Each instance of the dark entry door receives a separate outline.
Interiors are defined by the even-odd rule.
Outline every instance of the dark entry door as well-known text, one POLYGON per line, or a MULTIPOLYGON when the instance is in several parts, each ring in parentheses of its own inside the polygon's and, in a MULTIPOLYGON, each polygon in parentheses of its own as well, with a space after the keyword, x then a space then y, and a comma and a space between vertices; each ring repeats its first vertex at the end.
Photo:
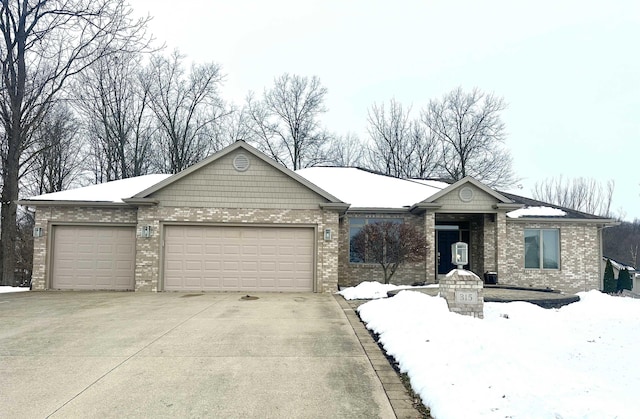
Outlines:
POLYGON ((451 263, 451 245, 456 242, 460 241, 460 230, 437 230, 438 262, 438 274, 446 274, 457 267, 451 263))

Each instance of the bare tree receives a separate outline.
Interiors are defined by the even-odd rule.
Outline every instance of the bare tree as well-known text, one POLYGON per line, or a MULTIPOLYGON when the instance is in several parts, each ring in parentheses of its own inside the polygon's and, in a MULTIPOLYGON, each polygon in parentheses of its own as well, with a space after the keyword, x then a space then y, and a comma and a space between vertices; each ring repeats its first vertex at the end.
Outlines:
POLYGON ((604 186, 597 179, 580 177, 571 179, 565 179, 561 176, 546 179, 536 183, 532 191, 532 195, 536 199, 564 207, 591 214, 601 215, 607 217, 611 215, 611 205, 615 184, 613 180, 608 180, 604 186))
POLYGON ((248 117, 246 108, 239 108, 232 104, 229 107, 216 126, 216 136, 218 142, 222 144, 230 144, 240 140, 245 141, 251 138, 251 133, 248 124, 248 117))
POLYGON ((318 117, 325 112, 324 99, 328 90, 322 86, 318 77, 310 78, 286 74, 275 79, 273 88, 264 91, 262 100, 256 99, 252 92, 247 96, 247 123, 251 136, 248 140, 256 144, 258 148, 289 168, 294 170, 328 162, 327 146, 331 137, 320 125, 318 117))
POLYGON ((94 172, 94 182, 103 182, 147 174, 150 168, 152 147, 151 143, 154 127, 148 103, 148 97, 142 86, 140 78, 141 56, 136 53, 122 53, 117 55, 110 56, 96 62, 79 77, 75 87, 77 108, 83 117, 83 124, 89 148, 87 163, 89 170, 94 172))
POLYGON ((78 122, 70 108, 64 103, 54 103, 43 117, 42 122, 38 125, 33 134, 33 140, 31 145, 33 149, 28 153, 31 158, 22 164, 24 173, 21 177, 23 191, 30 195, 36 195, 60 191, 68 188, 81 174, 81 147, 79 147, 78 122))
POLYGON ((389 101, 389 106, 374 104, 368 112, 368 131, 371 141, 368 153, 367 166, 372 169, 391 176, 402 178, 425 178, 431 176, 436 170, 438 166, 438 148, 436 143, 423 127, 416 121, 412 120, 410 116, 411 108, 406 109, 398 102, 393 99, 389 101))
POLYGON ((175 50, 169 57, 159 55, 153 56, 146 72, 143 77, 144 90, 148 97, 150 107, 154 114, 158 124, 159 152, 158 169, 165 172, 176 173, 192 165, 212 152, 222 148, 223 144, 217 144, 216 125, 227 112, 217 92, 223 78, 219 65, 212 63, 192 65, 188 74, 184 68, 184 56, 175 50))
POLYGON ((355 133, 348 132, 345 136, 335 136, 331 139, 329 149, 329 164, 340 167, 357 167, 362 165, 364 160, 364 147, 355 133))
POLYGON ((516 181, 512 169, 512 161, 509 151, 502 147, 506 136, 504 124, 499 114, 506 106, 502 98, 474 89, 467 94, 460 87, 444 96, 441 100, 432 100, 422 114, 421 119, 428 131, 440 144, 442 149, 441 166, 444 172, 455 181, 467 176, 471 176, 493 187, 504 187, 512 185, 516 181))
POLYGON ((399 266, 406 262, 422 262, 426 259, 428 247, 425 235, 414 226, 408 223, 396 223, 386 221, 366 224, 351 240, 351 250, 358 259, 367 262, 380 264, 383 271, 385 284, 389 283, 399 266))
POLYGON ((80 73, 99 58, 123 50, 138 50, 146 45, 147 39, 145 31, 147 19, 132 20, 132 11, 124 0, 25 0, 17 1, 1 0, 0 5, 0 30, 2 37, 0 44, 1 81, 0 96, 0 118, 5 135, 2 153, 2 186, 1 209, 2 277, 0 284, 14 284, 14 280, 17 227, 16 222, 20 167, 25 151, 29 148, 32 134, 54 99, 58 96, 69 79, 80 73))

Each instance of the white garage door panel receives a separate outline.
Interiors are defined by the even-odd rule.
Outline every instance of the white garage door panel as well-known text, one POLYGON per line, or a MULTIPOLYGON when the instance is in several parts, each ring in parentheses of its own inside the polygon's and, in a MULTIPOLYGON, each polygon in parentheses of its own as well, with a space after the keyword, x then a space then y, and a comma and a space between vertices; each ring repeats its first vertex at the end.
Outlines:
POLYGON ((248 291, 313 291, 314 232, 312 228, 255 227, 189 226, 166 226, 165 234, 164 289, 169 290, 196 291, 205 290, 248 291))
POLYGON ((52 279, 51 289, 105 290, 134 290, 135 248, 135 227, 71 226, 55 226, 54 231, 52 279))

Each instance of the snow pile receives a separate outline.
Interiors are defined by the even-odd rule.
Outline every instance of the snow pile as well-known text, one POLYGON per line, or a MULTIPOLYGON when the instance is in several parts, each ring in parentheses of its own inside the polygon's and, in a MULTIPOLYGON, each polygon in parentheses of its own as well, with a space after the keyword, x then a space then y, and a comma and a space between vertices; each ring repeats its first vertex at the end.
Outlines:
POLYGON ((562 210, 556 208, 543 206, 536 206, 534 207, 527 207, 512 211, 507 213, 507 217, 511 218, 530 217, 542 216, 543 217, 552 217, 565 216, 566 212, 562 210))
POLYGON ((437 419, 474 418, 636 418, 638 413, 637 392, 640 387, 640 364, 637 360, 640 343, 640 300, 609 296, 596 291, 579 294, 581 301, 557 310, 547 310, 525 302, 499 303, 485 303, 484 320, 449 313, 445 299, 403 290, 393 298, 370 301, 357 309, 368 328, 378 333, 386 351, 398 361, 402 371, 408 373, 413 388, 437 419))
POLYGON ((470 271, 462 269, 454 269, 452 270, 446 274, 446 277, 450 277, 454 275, 456 272, 458 276, 469 276, 477 278, 479 277, 474 273, 470 271))
POLYGON ((373 281, 363 282, 354 287, 345 288, 337 293, 341 295, 347 300, 364 299, 372 299, 387 298, 387 292, 390 291, 403 288, 392 284, 384 284, 373 281))
POLYGON ((3 293, 8 293, 21 292, 30 291, 30 288, 26 287, 20 287, 4 286, 0 286, 0 294, 3 293))
POLYGON ((386 298, 388 291, 404 289, 433 288, 439 288, 438 284, 431 284, 423 286, 412 286, 406 285, 402 286, 398 286, 391 284, 384 284, 373 281, 368 282, 363 282, 354 287, 348 287, 336 293, 343 296, 346 300, 367 299, 373 299, 386 298))
POLYGON ((122 199, 132 197, 138 193, 143 191, 171 176, 167 174, 152 174, 108 182, 64 191, 45 194, 28 198, 29 200, 46 201, 78 201, 123 203, 122 199))
POLYGON ((450 185, 443 182, 432 181, 425 183, 395 178, 377 174, 355 168, 325 167, 313 167, 299 170, 296 173, 346 203, 351 203, 351 207, 366 208, 399 208, 411 206, 424 200, 450 185))

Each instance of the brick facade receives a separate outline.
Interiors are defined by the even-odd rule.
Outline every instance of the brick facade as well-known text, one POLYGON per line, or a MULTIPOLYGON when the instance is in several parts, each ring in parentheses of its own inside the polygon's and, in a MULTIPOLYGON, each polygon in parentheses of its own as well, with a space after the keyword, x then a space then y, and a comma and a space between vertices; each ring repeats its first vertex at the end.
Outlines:
POLYGON ((48 271, 50 262, 48 252, 53 240, 52 229, 55 225, 71 224, 86 225, 136 225, 137 221, 136 211, 134 208, 86 207, 56 206, 45 207, 39 206, 36 213, 35 227, 41 227, 44 233, 42 237, 34 237, 34 245, 32 286, 33 290, 41 290, 48 289, 50 284, 48 271))
MULTIPOLYGON (((457 221, 468 220, 470 232, 470 270, 480 277, 487 271, 497 272, 499 283, 526 287, 549 288, 571 293, 600 288, 599 248, 598 228, 596 223, 562 221, 545 223, 508 219, 504 212, 482 214, 446 216, 448 221, 457 221), (538 269, 524 269, 524 228, 558 228, 560 233, 561 268, 556 270, 538 269)), ((421 226, 427 236, 430 248, 425 263, 403 265, 392 279, 393 284, 404 285, 419 281, 436 282, 435 231, 435 221, 438 213, 426 212, 419 216, 409 214, 367 213, 353 213, 341 218, 339 243, 340 247, 338 268, 340 287, 353 286, 363 281, 374 281, 383 282, 383 272, 378 264, 349 263, 349 218, 386 218, 399 217, 421 226)))
MULTIPOLYGON (((409 213, 397 213, 393 214, 385 213, 373 213, 354 213, 341 217, 339 230, 340 234, 339 243, 340 248, 338 269, 339 275, 339 283, 340 287, 354 286, 364 281, 371 281, 384 282, 384 274, 380 265, 371 263, 351 263, 349 260, 349 243, 350 237, 349 230, 350 226, 349 222, 350 218, 396 218, 403 219, 403 222, 412 224, 419 229, 424 232, 423 216, 415 216, 409 213)), ((392 278, 392 284, 409 285, 416 282, 422 282, 427 280, 427 268, 426 263, 406 263, 400 266, 392 278)), ((429 254, 432 254, 433 245, 432 240, 428 240, 429 250, 429 254)))
POLYGON ((599 265, 600 255, 600 246, 597 226, 588 223, 554 222, 535 222, 511 221, 507 224, 507 251, 503 270, 499 275, 500 282, 527 287, 551 288, 573 293, 595 289, 600 289, 600 269, 599 265), (525 228, 559 229, 560 239, 560 269, 524 269, 524 232, 525 228))
POLYGON ((314 227, 316 232, 315 281, 315 291, 325 293, 337 291, 338 275, 338 212, 326 210, 296 210, 258 209, 246 210, 240 209, 143 206, 138 209, 125 207, 109 208, 69 207, 38 207, 36 225, 44 229, 44 237, 34 238, 34 269, 32 281, 33 289, 40 290, 49 288, 47 250, 52 244, 51 228, 57 224, 93 225, 128 225, 137 226, 135 277, 135 291, 161 291, 161 243, 164 224, 169 223, 212 225, 271 225, 275 226, 294 225, 314 227), (151 226, 151 238, 141 238, 139 233, 143 226, 151 226), (324 240, 323 231, 330 228, 334 234, 331 240, 324 240))

